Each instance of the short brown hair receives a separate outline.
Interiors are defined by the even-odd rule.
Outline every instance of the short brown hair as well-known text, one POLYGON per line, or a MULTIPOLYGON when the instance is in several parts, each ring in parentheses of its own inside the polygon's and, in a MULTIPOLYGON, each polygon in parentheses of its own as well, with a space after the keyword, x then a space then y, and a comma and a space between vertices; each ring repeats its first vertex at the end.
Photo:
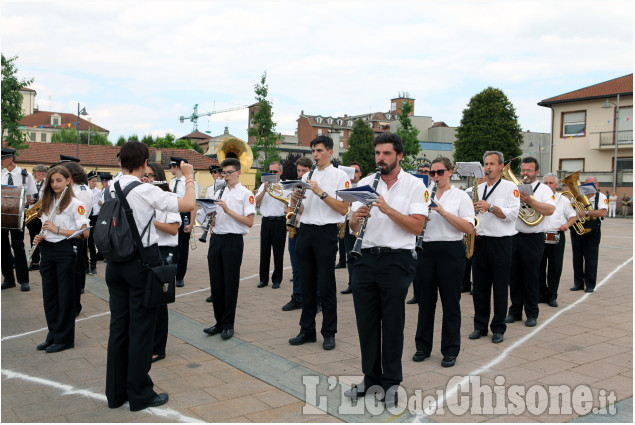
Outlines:
POLYGON ((298 165, 303 166, 309 168, 313 165, 313 161, 310 158, 306 157, 302 157, 297 160, 295 164, 297 168, 298 165))

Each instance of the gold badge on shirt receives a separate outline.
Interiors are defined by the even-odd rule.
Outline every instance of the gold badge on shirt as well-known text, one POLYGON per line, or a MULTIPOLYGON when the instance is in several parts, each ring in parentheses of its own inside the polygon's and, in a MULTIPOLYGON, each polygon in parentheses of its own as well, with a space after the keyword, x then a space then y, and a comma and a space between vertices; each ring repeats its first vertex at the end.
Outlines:
POLYGON ((254 202, 254 197, 252 196, 250 196, 249 200, 250 204, 252 204, 253 206, 254 202))
POLYGON ((84 215, 85 214, 85 210, 83 206, 78 206, 77 211, 80 215, 84 215))

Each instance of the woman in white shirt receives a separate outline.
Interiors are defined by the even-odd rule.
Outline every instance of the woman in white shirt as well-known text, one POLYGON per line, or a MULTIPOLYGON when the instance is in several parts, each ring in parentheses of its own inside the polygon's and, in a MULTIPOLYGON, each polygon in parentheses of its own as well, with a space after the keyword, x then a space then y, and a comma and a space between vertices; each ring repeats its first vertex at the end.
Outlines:
MULTIPOLYGON (((419 313, 415 341, 417 351, 413 357, 413 361, 422 361, 431 355, 435 312, 437 300, 437 291, 441 298, 443 311, 441 350, 443 355, 442 366, 447 367, 454 366, 460 349, 460 328, 461 322, 460 297, 465 266, 465 251, 463 236, 472 232, 474 224, 474 209, 470 197, 463 191, 449 184, 454 166, 448 158, 440 157, 432 161, 429 174, 436 187, 436 194, 429 207, 430 212, 423 239, 423 249, 419 254, 416 274, 414 283, 418 286, 419 313)), ((431 193, 435 190, 430 186, 427 191, 431 193)))
MULTIPOLYGON (((45 314, 48 328, 48 333, 45 341, 37 346, 37 350, 55 353, 74 347, 75 317, 75 286, 74 275, 77 264, 77 257, 74 250, 75 242, 67 238, 78 230, 86 228, 89 222, 87 207, 73 195, 71 175, 65 167, 57 166, 50 169, 47 174, 45 187, 42 194, 42 206, 41 211, 42 233, 34 237, 34 244, 40 244, 41 253, 40 270, 45 314)), ((80 233, 77 238, 87 237, 87 233, 80 233)))
POLYGON ((608 217, 612 217, 615 218, 616 216, 616 210, 618 198, 616 192, 612 192, 609 198, 608 199, 609 204, 608 213, 608 217))

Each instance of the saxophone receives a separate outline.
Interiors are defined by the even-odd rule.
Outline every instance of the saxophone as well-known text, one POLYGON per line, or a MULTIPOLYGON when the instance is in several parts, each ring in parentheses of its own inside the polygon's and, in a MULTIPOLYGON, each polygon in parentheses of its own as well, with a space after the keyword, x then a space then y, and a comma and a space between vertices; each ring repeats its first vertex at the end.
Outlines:
POLYGON ((33 220, 39 216, 40 208, 41 210, 42 200, 40 199, 35 203, 26 211, 25 216, 25 225, 30 223, 33 220))
MULTIPOLYGON (((464 234, 464 242, 466 250, 466 257, 470 260, 472 258, 474 251, 474 246, 476 235, 475 229, 478 227, 479 221, 477 216, 478 212, 475 212, 475 223, 473 231, 469 234, 464 234)), ((478 192, 478 178, 474 177, 474 183, 472 195, 472 200, 474 204, 479 201, 478 192)), ((489 174, 489 172, 486 172, 485 175, 489 174)))

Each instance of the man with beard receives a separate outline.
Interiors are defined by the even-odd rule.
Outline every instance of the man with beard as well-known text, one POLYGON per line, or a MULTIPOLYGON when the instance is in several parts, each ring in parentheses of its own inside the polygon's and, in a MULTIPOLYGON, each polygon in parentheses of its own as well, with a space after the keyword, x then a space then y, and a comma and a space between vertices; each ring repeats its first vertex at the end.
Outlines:
POLYGON ((409 286, 415 277, 416 263, 414 252, 416 236, 421 233, 428 211, 426 200, 427 194, 426 188, 421 180, 403 171, 399 165, 403 157, 403 143, 398 135, 387 132, 376 137, 374 141, 376 164, 382 168, 380 177, 375 174, 360 180, 358 186, 371 185, 379 178, 376 189, 379 197, 372 205, 373 210, 357 202, 352 205, 353 214, 350 222, 351 230, 359 233, 364 217, 368 219, 361 248, 361 257, 355 260, 353 268, 353 298, 359 336, 364 380, 345 393, 347 397, 355 399, 364 395, 373 386, 379 386, 384 390, 386 407, 397 406, 397 387, 403 379, 401 362, 403 350, 405 315, 405 302, 409 286))

